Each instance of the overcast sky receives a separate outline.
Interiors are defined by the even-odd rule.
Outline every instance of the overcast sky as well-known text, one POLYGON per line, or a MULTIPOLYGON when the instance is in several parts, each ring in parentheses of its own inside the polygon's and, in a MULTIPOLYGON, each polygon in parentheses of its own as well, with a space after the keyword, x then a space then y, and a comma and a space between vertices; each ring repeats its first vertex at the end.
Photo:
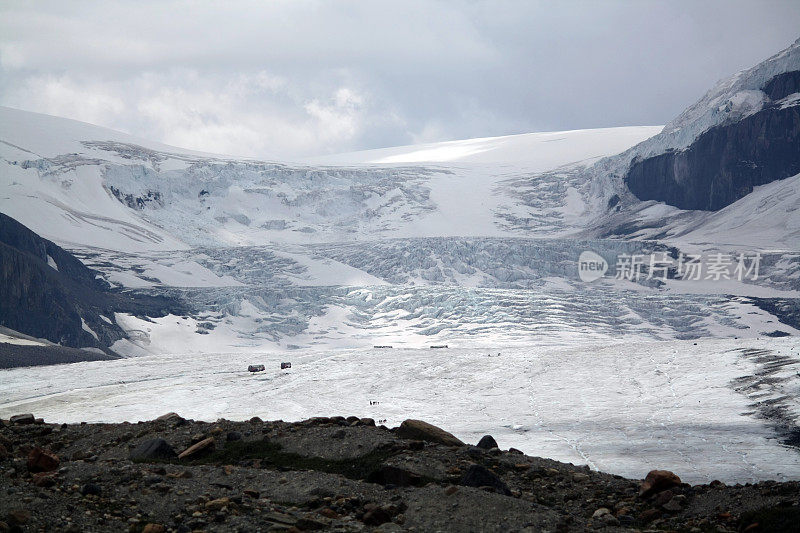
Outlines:
POLYGON ((212 152, 265 157, 292 157, 423 142, 539 131, 666 123, 718 80, 764 59, 800 38, 800 10, 797 0, 703 1, 449 1, 417 0, 198 2, 183 1, 15 2, 0 0, 0 105, 74 118, 179 146, 212 152))

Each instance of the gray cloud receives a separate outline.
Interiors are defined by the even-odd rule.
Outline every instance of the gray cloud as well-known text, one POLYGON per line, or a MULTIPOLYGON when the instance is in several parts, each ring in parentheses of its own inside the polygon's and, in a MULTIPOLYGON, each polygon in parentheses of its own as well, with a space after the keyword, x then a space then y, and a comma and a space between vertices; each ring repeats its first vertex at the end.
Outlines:
POLYGON ((266 157, 288 157, 436 140, 548 130, 665 123, 698 97, 718 79, 755 64, 797 39, 800 17, 795 0, 754 1, 596 2, 467 1, 341 2, 295 0, 270 2, 3 2, 0 6, 0 104, 84 120, 161 141, 200 150, 266 157))

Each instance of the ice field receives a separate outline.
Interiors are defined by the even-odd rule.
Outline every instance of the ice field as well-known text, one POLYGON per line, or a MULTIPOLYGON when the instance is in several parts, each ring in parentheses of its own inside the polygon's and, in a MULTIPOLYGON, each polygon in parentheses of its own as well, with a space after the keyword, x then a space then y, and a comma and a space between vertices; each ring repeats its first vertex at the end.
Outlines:
POLYGON ((0 386, 1 416, 31 411, 52 421, 133 421, 154 418, 172 409, 187 417, 206 420, 251 418, 298 420, 313 416, 340 414, 372 417, 391 426, 413 416, 442 426, 473 445, 483 434, 491 433, 503 448, 515 447, 531 455, 548 457, 635 478, 654 468, 670 469, 689 482, 750 482, 761 479, 794 479, 800 474, 800 452, 783 444, 774 429, 788 421, 766 418, 765 401, 797 414, 800 363, 796 360, 800 344, 793 338, 742 341, 727 340, 599 343, 581 341, 578 346, 504 347, 493 349, 377 349, 341 350, 291 355, 292 370, 279 370, 279 362, 288 358, 284 353, 265 353, 255 357, 239 353, 149 356, 109 362, 62 365, 56 373, 39 367, 4 371, 0 386), (265 373, 248 374, 246 366, 258 362, 267 364, 265 373))

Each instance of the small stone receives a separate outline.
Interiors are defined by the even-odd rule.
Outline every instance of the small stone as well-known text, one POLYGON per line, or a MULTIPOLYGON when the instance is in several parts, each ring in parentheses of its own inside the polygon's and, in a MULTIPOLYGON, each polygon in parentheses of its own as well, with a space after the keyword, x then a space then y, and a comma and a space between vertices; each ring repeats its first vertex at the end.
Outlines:
POLYGON ((164 439, 158 438, 154 438, 143 442, 133 450, 129 454, 130 459, 134 461, 145 461, 163 459, 170 459, 177 456, 174 450, 164 439))
POLYGON ((10 454, 7 448, 2 444, 0 444, 0 461, 2 461, 8 458, 10 454))
POLYGON ((682 501, 678 496, 672 498, 665 504, 661 507, 665 510, 673 513, 681 511, 683 507, 682 501))
POLYGON ((579 472, 575 472, 577 473, 573 473, 572 477, 573 481, 578 482, 584 482, 589 480, 590 476, 587 474, 579 472))
POLYGON ((495 439, 490 435, 484 435, 480 440, 477 445, 477 447, 482 449, 486 449, 486 450, 499 447, 495 439))
POLYGON ((232 432, 228 432, 226 436, 226 440, 229 442, 238 441, 242 441, 243 437, 241 433, 236 431, 230 431, 232 432))
POLYGON ((212 429, 210 433, 213 435, 218 435, 222 434, 224 430, 221 427, 217 426, 212 429))
POLYGON ((27 459, 27 467, 30 472, 47 472, 57 470, 60 464, 60 461, 57 455, 51 453, 37 447, 29 452, 27 459))
POLYGON ((375 420, 372 418, 361 418, 360 420, 360 424, 365 426, 369 426, 374 427, 375 425, 375 420))
POLYGON ((326 529, 328 527, 325 523, 306 517, 304 517, 299 519, 294 526, 303 531, 309 531, 326 529))
POLYGON ((265 521, 281 524, 288 526, 293 526, 298 520, 290 515, 284 513, 276 512, 270 512, 263 515, 262 517, 265 521))
POLYGON ((640 513, 638 517, 641 522, 645 524, 650 522, 660 517, 661 513, 656 509, 647 509, 640 513))
POLYGON ((339 518, 339 514, 337 513, 333 510, 327 507, 320 510, 318 513, 326 518, 335 519, 339 518))
POLYGON ((607 508, 599 508, 593 513, 592 518, 600 518, 606 515, 611 514, 611 511, 607 508))
POLYGON ((391 521, 391 516, 389 512, 385 509, 381 507, 375 507, 364 514, 361 520, 364 524, 374 526, 378 526, 387 522, 391 521))
POLYGON ((673 498, 674 494, 671 490, 666 490, 659 493, 654 496, 652 504, 659 507, 664 505, 668 502, 673 498))
POLYGON ((7 516, 10 524, 13 525, 25 525, 30 519, 31 515, 30 511, 18 509, 9 512, 7 516))
POLYGON ((89 495, 98 496, 102 495, 102 488, 98 485, 94 483, 88 483, 81 486, 80 493, 85 496, 89 495))
POLYGON ((227 497, 223 497, 218 499, 212 500, 205 504, 205 508, 212 511, 218 511, 224 508, 229 506, 231 504, 231 500, 227 497))
POLYGON ((55 474, 47 472, 41 472, 34 475, 32 481, 33 484, 38 487, 47 488, 56 485, 55 474))
POLYGON ((244 495, 254 499, 258 499, 260 496, 260 492, 257 490, 251 488, 247 488, 242 491, 244 495))
POLYGON ((647 475, 640 488, 639 496, 645 498, 651 495, 671 488, 680 485, 681 481, 679 477, 671 471, 661 470, 652 470, 647 475))
POLYGON ((20 415, 15 415, 10 418, 10 424, 15 425, 20 425, 35 424, 35 418, 33 414, 18 414, 20 415))
POLYGON ((482 487, 489 487, 500 494, 509 495, 511 494, 510 490, 506 484, 496 475, 484 467, 473 463, 461 479, 461 485, 479 488, 482 487))
POLYGON ((451 485, 446 488, 444 492, 446 495, 450 496, 458 492, 458 487, 454 485, 451 485))
POLYGON ((599 520, 603 525, 608 526, 616 526, 620 525, 619 520, 612 514, 606 514, 599 518, 599 520))
POLYGON ((166 529, 164 525, 152 523, 148 523, 142 530, 142 533, 165 533, 166 529))
POLYGON ((213 450, 215 446, 214 438, 207 438, 191 446, 180 454, 178 456, 179 459, 190 459, 198 457, 213 450))

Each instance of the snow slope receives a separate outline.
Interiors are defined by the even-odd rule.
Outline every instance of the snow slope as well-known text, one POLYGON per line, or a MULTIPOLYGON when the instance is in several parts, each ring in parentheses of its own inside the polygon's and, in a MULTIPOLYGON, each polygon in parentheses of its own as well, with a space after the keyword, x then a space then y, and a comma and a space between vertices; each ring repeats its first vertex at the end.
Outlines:
POLYGON ((309 163, 341 165, 364 164, 456 163, 490 163, 501 167, 508 166, 523 167, 530 171, 543 171, 567 164, 589 160, 620 152, 635 144, 660 132, 662 126, 642 126, 534 133, 433 143, 378 149, 327 156, 309 159, 309 163))

